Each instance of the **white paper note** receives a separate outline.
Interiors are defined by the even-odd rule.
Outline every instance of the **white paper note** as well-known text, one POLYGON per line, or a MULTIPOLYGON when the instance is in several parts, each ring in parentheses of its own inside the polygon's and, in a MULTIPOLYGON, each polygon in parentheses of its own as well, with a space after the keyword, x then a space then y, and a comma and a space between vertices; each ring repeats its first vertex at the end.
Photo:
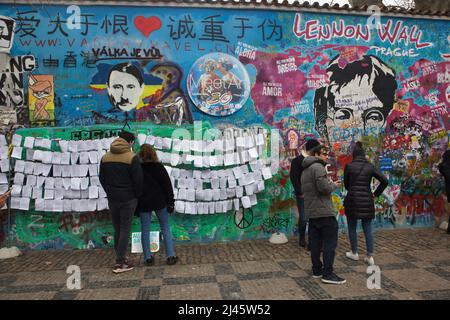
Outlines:
POLYGON ((175 211, 179 213, 185 213, 185 203, 182 201, 175 201, 175 211))
POLYGON ((40 187, 33 187, 32 196, 33 200, 34 199, 42 198, 42 190, 44 190, 40 187))
POLYGON ((88 177, 84 177, 80 179, 80 189, 83 190, 87 190, 89 185, 89 179, 88 177))
POLYGON ((108 205, 108 200, 105 198, 100 198, 97 203, 97 210, 100 211, 107 210, 109 206, 108 205))
POLYGON ((81 152, 79 155, 79 163, 82 164, 88 164, 89 162, 89 153, 87 152, 81 152))
MULTIPOLYGON (((22 186, 23 185, 13 185, 11 191, 11 196, 14 197, 19 197, 21 196, 22 186)), ((2 183, 1 181, 0 183, 2 183)))
POLYGON ((265 167, 262 169, 262 173, 265 180, 267 180, 271 178, 272 178, 272 174, 270 168, 271 167, 265 167))
POLYGON ((49 200, 54 199, 54 189, 45 189, 44 192, 44 198, 45 200, 49 200))
POLYGON ((97 164, 99 162, 98 153, 97 151, 90 151, 89 154, 89 160, 91 164, 97 164))
POLYGON ((24 147, 29 149, 33 149, 34 145, 35 139, 34 137, 25 137, 24 146, 24 147))
POLYGON ((15 147, 20 147, 22 143, 22 136, 17 134, 14 134, 12 138, 12 145, 15 147))
POLYGON ((28 198, 20 198, 20 202, 19 209, 21 210, 28 211, 30 206, 30 199, 28 198))
POLYGON ((71 190, 80 190, 81 180, 80 178, 71 178, 71 187, 70 185, 71 190))
POLYGON ((32 190, 33 190, 31 186, 23 186, 22 189, 21 196, 27 198, 31 198, 32 194, 32 190))
POLYGON ((241 198, 242 204, 245 209, 247 209, 251 207, 251 202, 249 197, 247 196, 245 196, 241 198))
POLYGON ((26 178, 27 178, 26 185, 29 186, 36 186, 37 182, 37 177, 34 175, 27 175, 26 178))
POLYGON ((10 169, 10 164, 9 159, 4 159, 0 160, 0 171, 3 172, 8 172, 10 169))
POLYGON ((59 142, 58 142, 61 150, 64 154, 65 153, 68 151, 68 143, 69 145, 68 141, 64 140, 59 140, 59 142))
POLYGON ((0 146, 6 146, 8 145, 6 139, 5 135, 4 134, 0 134, 0 146))
MULTIPOLYGON (((24 184, 24 180, 25 176, 23 173, 16 173, 14 177, 14 184, 17 185, 22 185, 24 184)), ((0 174, 0 177, 3 177, 2 180, 6 180, 5 182, 0 182, 1 183, 7 183, 6 174, 2 174, 4 173, 0 174)))
POLYGON ((99 195, 99 191, 97 186, 90 186, 89 189, 89 199, 97 199, 99 195))
POLYGON ((101 184, 98 176, 91 176, 90 179, 90 185, 93 186, 100 186, 101 184))
POLYGON ((23 148, 21 147, 15 146, 13 149, 11 156, 13 158, 18 159, 22 159, 22 154, 23 148))
POLYGON ((62 158, 62 153, 58 152, 52 152, 52 156, 51 163, 54 164, 61 164, 62 158))
POLYGON ((73 165, 77 164, 78 162, 78 161, 80 154, 77 152, 72 152, 70 155, 71 162, 69 162, 73 165))

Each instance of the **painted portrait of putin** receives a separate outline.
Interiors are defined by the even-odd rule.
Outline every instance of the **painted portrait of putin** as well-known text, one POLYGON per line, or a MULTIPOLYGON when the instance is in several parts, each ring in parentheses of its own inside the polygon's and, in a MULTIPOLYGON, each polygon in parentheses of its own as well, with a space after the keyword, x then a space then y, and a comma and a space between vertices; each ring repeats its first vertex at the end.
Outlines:
POLYGON ((110 102, 114 107, 124 111, 129 111, 137 107, 144 89, 144 80, 141 71, 135 66, 129 63, 122 63, 114 66, 109 72, 107 80, 107 89, 110 102))

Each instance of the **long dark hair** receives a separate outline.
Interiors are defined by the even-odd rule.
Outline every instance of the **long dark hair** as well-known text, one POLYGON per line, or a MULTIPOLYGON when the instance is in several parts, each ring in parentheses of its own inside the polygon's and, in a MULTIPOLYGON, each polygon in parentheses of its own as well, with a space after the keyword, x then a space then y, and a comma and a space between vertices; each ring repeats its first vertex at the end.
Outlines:
POLYGON ((142 162, 147 163, 145 162, 158 163, 159 161, 156 151, 151 145, 147 144, 143 144, 140 149, 139 156, 141 158, 142 162))

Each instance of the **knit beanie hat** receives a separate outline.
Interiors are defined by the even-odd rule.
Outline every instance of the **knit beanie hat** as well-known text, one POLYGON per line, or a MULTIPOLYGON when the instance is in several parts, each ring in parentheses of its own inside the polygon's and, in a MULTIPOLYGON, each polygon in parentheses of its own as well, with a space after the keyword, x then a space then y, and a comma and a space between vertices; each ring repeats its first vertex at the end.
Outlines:
POLYGON ((353 158, 360 157, 365 157, 365 152, 363 148, 362 143, 358 141, 355 145, 353 149, 353 153, 352 154, 353 158))
POLYGON ((314 148, 320 145, 319 141, 315 139, 310 139, 306 141, 305 149, 306 151, 310 151, 314 148))

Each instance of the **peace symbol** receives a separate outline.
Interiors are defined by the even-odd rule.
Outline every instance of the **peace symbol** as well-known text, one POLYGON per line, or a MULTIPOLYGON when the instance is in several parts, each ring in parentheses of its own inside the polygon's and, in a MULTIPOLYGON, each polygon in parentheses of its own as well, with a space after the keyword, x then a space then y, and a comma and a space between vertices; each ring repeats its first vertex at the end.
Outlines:
POLYGON ((234 219, 235 223, 236 226, 241 229, 245 229, 249 227, 252 224, 253 220, 253 211, 250 209, 244 209, 242 208, 241 210, 235 211, 234 219))

